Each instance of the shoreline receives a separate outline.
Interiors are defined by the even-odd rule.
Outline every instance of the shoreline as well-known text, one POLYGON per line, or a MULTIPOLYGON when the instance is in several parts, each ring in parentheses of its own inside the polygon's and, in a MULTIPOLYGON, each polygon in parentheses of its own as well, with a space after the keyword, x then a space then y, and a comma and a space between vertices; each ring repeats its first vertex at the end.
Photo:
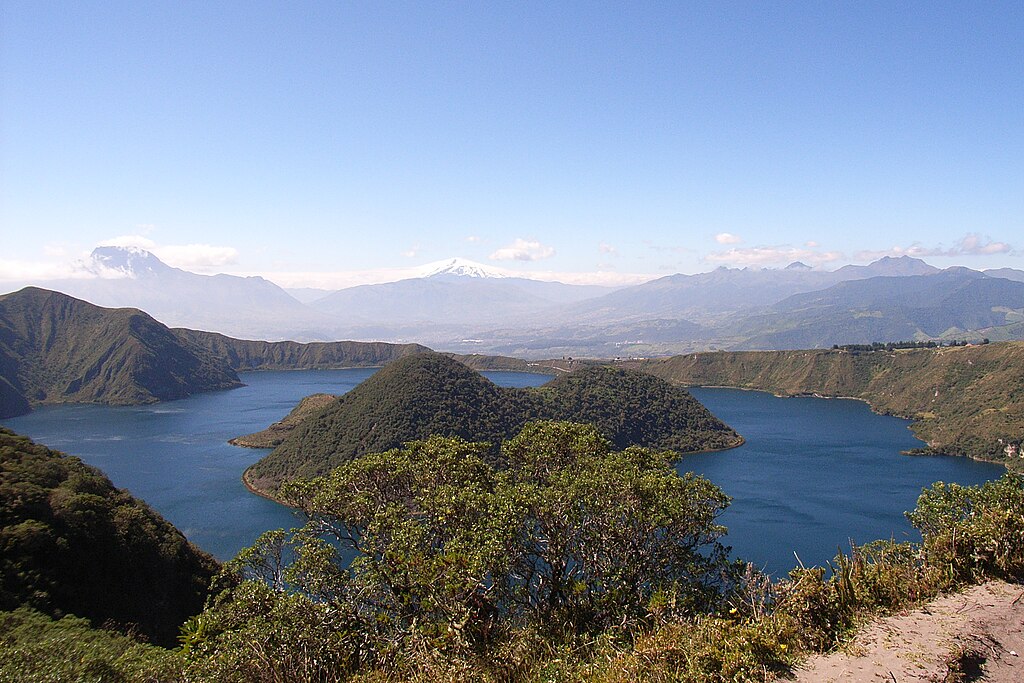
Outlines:
POLYGON ((258 496, 293 510, 297 508, 287 504, 282 500, 270 494, 270 493, 257 488, 250 482, 249 477, 251 466, 248 466, 243 472, 240 478, 246 489, 258 496))
POLYGON ((716 448, 705 449, 696 451, 688 451, 679 455, 677 459, 673 462, 680 462, 689 456, 708 453, 724 452, 738 448, 746 444, 746 438, 737 433, 738 441, 734 444, 716 448))

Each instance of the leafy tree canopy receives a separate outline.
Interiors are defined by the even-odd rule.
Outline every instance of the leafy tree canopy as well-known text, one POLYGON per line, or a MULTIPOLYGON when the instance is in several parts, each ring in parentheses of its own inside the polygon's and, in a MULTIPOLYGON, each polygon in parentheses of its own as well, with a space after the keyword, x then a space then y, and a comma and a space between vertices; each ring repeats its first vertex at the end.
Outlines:
MULTIPOLYGON (((330 607, 331 620, 347 624, 341 632, 353 655, 384 659, 418 641, 446 651, 472 652, 493 646, 521 627, 537 628, 551 637, 637 626, 649 615, 648 604, 653 597, 671 595, 674 604, 692 608, 713 605, 734 575, 719 540, 726 530, 715 521, 729 501, 720 489, 701 477, 676 474, 666 453, 636 446, 616 451, 594 426, 562 422, 534 422, 503 445, 507 468, 497 469, 486 461, 487 444, 436 436, 382 453, 369 454, 339 467, 324 477, 288 483, 281 494, 310 518, 307 527, 291 536, 273 531, 230 566, 243 583, 222 593, 191 646, 198 659, 215 661, 252 622, 238 619, 255 592, 275 610, 293 610, 295 599, 330 607), (254 578, 279 591, 252 588, 254 578)), ((322 607, 301 611, 314 616, 322 607)))

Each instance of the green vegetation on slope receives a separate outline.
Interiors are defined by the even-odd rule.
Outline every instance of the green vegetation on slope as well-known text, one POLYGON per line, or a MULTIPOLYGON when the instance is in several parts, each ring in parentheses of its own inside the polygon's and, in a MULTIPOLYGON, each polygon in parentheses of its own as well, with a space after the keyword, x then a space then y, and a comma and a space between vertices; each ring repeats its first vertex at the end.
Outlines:
POLYGON ((362 342, 346 341, 301 343, 289 341, 273 342, 233 339, 222 334, 178 328, 172 332, 192 347, 202 349, 214 357, 222 359, 235 371, 302 369, 333 369, 355 367, 376 367, 413 353, 429 351, 427 347, 416 344, 393 344, 381 342, 362 342))
POLYGON ((658 378, 628 370, 598 366, 586 366, 569 373, 563 374, 541 387, 529 391, 543 399, 542 418, 595 424, 617 448, 639 445, 674 451, 678 454, 735 447, 741 443, 740 438, 686 391, 680 391, 658 378))
POLYGON ((560 377, 537 389, 501 388, 459 362, 440 354, 428 353, 409 356, 389 364, 366 381, 301 422, 273 452, 246 471, 246 482, 257 491, 273 491, 287 478, 318 476, 363 453, 380 452, 432 435, 453 436, 491 443, 495 456, 500 443, 514 435, 530 421, 540 419, 592 422, 620 449, 632 444, 684 452, 725 448, 740 444, 740 437, 713 416, 687 392, 641 372, 593 366, 560 377))
MULTIPOLYGON (((502 469, 487 464, 488 446, 440 436, 353 460, 320 479, 290 483, 281 494, 309 518, 305 529, 269 532, 225 567, 208 607, 181 626, 179 651, 165 650, 69 616, 56 620, 24 606, 0 614, 0 680, 119 681, 348 681, 355 682, 456 680, 519 683, 542 680, 619 683, 642 680, 717 683, 769 680, 790 670, 809 654, 831 650, 874 615, 906 609, 942 592, 993 578, 1024 579, 1024 479, 1013 475, 976 487, 938 484, 924 491, 909 519, 923 534, 922 544, 876 542, 837 556, 830 568, 801 568, 774 584, 751 567, 727 561, 720 543, 724 530, 716 521, 728 498, 702 477, 679 476, 664 453, 634 446, 618 452, 590 424, 534 423, 503 445, 502 469), (356 554, 354 562, 340 556, 339 548, 356 554)), ((7 433, 0 452, 26 452, 34 462, 0 472, 4 487, 27 479, 10 473, 32 471, 51 461, 100 477, 75 461, 7 433)), ((108 561, 137 569, 135 556, 114 552, 108 561)), ((98 517, 81 514, 76 523, 89 529, 103 526, 98 517)), ((40 503, 30 488, 23 488, 13 499, 40 503)), ((154 576, 147 589, 158 597, 164 576, 154 576)), ((9 537, 2 535, 2 559, 7 562, 9 537)), ((59 487, 45 498, 63 498, 59 487)))
POLYGON ((762 390, 781 395, 812 394, 858 398, 868 401, 875 411, 916 420, 911 428, 928 446, 931 452, 968 456, 999 462, 1016 469, 1022 466, 1019 456, 1007 457, 1006 447, 1024 442, 1024 342, 1009 342, 965 347, 864 352, 829 350, 700 353, 629 364, 671 382, 691 386, 726 386, 762 390))
POLYGON ((131 636, 91 626, 87 620, 72 616, 66 616, 57 620, 27 608, 20 608, 12 612, 0 612, 0 682, 82 682, 125 683, 133 682, 160 683, 182 680, 182 659, 177 652, 143 643, 131 636))
POLYGON ((190 544, 182 534, 143 502, 116 488, 96 469, 0 427, 0 610, 12 610, 23 605, 56 617, 73 613, 98 625, 110 621, 136 630, 157 642, 173 643, 181 622, 202 609, 211 578, 217 570, 217 562, 190 544))
POLYGON ((235 580, 184 631, 188 680, 401 681, 465 680, 513 683, 547 680, 605 683, 645 680, 714 683, 773 680, 811 653, 832 650, 871 616, 916 605, 942 592, 991 578, 1024 579, 1024 480, 1013 475, 975 487, 937 484, 923 493, 909 520, 922 532, 922 544, 879 541, 838 556, 830 568, 800 568, 775 584, 749 566, 725 562, 716 520, 728 499, 702 477, 678 476, 664 455, 636 446, 617 453, 590 425, 536 422, 504 445, 504 470, 487 465, 487 445, 437 437, 351 461, 322 478, 286 484, 281 494, 310 518, 306 529, 270 532, 227 567, 235 580), (325 532, 357 557, 350 565, 339 559, 338 548, 319 539, 325 532))
POLYGON ((666 453, 635 446, 616 452, 592 425, 537 421, 504 444, 502 470, 486 463, 488 444, 441 437, 414 442, 401 449, 365 455, 316 480, 292 482, 281 495, 310 518, 310 527, 292 537, 273 531, 231 565, 246 582, 225 592, 203 616, 204 632, 188 629, 189 657, 197 665, 192 675, 201 680, 258 680, 266 670, 305 669, 338 675, 394 662, 418 648, 428 648, 431 658, 486 652, 528 628, 556 641, 636 626, 646 617, 648 601, 657 593, 671 594, 681 608, 703 611, 712 608, 735 574, 718 540, 725 530, 715 521, 729 499, 703 477, 677 475, 666 453), (329 638, 308 647, 302 634, 319 631, 326 616, 333 624, 329 638), (349 566, 334 546, 319 539, 325 533, 358 554, 349 566), (244 644, 259 640, 262 657, 252 658, 244 644), (267 610, 287 623, 267 629, 267 610), (291 567, 280 558, 297 557, 291 567))
POLYGON ((185 344, 166 327, 137 309, 104 309, 56 292, 29 287, 0 297, 0 418, 25 413, 32 403, 85 403, 138 404, 186 397, 197 392, 241 386, 237 375, 221 361, 185 344))

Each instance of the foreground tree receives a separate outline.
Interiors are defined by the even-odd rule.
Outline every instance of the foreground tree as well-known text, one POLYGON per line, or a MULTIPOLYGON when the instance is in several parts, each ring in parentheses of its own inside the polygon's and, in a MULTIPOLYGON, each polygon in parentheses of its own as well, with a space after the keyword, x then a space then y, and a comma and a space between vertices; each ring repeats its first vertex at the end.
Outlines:
MULTIPOLYGON (((187 630, 186 640, 198 659, 216 656, 254 623, 253 597, 276 614, 346 625, 333 641, 347 649, 345 670, 399 660, 421 645, 444 653, 483 654, 526 628, 557 641, 584 632, 629 631, 649 617, 652 598, 690 609, 712 607, 734 576, 719 539, 726 530, 714 521, 729 502, 723 492, 703 478, 677 475, 666 454, 635 446, 618 452, 590 425, 543 421, 528 426, 502 449, 505 468, 494 468, 484 460, 489 445, 438 436, 353 461, 320 478, 288 484, 282 494, 310 519, 305 528, 292 536, 273 531, 230 566, 239 583, 222 594, 217 605, 187 630), (296 600, 309 601, 307 609, 294 609, 296 600), (270 588, 248 588, 253 580, 270 588)), ((281 634, 302 631, 292 624, 272 631, 281 634)))

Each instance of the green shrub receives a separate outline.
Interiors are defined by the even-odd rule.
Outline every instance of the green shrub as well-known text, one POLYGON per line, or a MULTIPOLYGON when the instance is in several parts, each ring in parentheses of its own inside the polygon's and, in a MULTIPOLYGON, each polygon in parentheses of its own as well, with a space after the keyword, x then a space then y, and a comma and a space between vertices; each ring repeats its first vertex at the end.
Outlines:
POLYGON ((188 680, 230 683, 308 681, 342 681, 358 668, 362 638, 349 613, 335 605, 312 601, 307 596, 275 590, 263 582, 247 581, 221 595, 214 606, 189 620, 182 629, 183 654, 188 663, 187 672, 188 680))
POLYGON ((929 564, 943 571, 951 583, 972 582, 989 575, 1013 579, 1024 577, 1024 477, 1008 473, 998 480, 977 486, 937 483, 923 492, 914 511, 908 514, 909 521, 922 532, 924 550, 929 564))
POLYGON ((146 644, 123 634, 90 627, 88 620, 70 616, 55 621, 40 613, 27 608, 20 608, 12 612, 0 612, 0 681, 44 683, 92 682, 101 681, 106 683, 135 682, 157 683, 182 680, 182 660, 176 652, 146 644))

